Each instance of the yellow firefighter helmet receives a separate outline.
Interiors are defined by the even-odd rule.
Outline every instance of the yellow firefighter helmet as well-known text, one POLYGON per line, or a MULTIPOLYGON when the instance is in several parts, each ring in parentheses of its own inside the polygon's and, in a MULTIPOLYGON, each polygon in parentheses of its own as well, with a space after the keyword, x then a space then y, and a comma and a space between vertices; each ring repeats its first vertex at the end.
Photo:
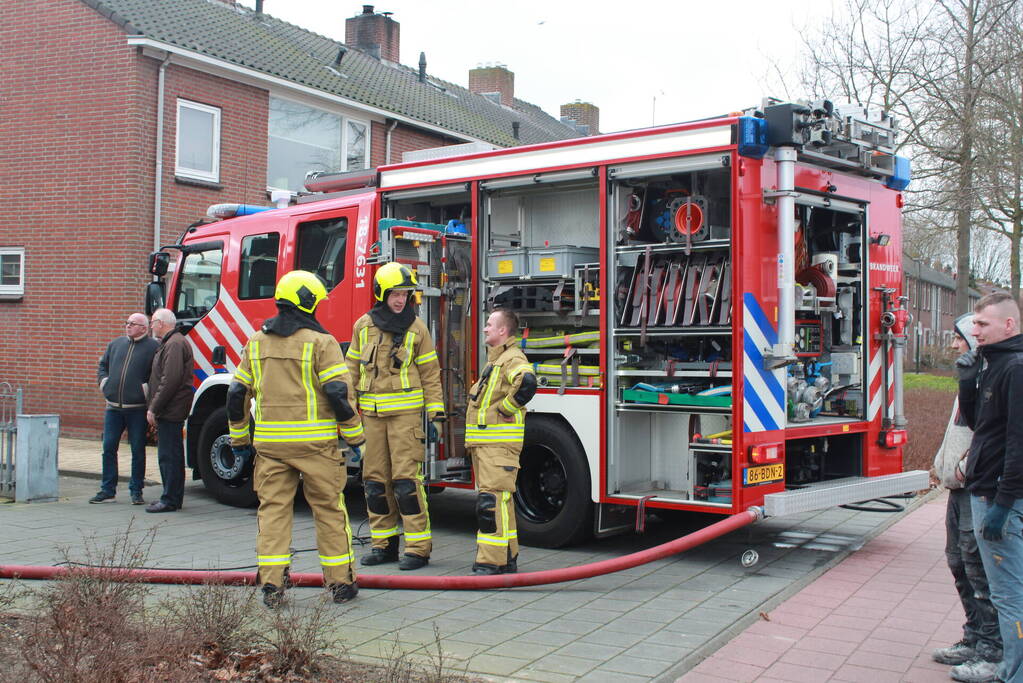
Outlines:
POLYGON ((374 295, 377 301, 383 301, 390 290, 414 290, 419 287, 415 273, 408 266, 395 262, 391 262, 382 266, 374 276, 374 295))
POLYGON ((301 270, 295 270, 285 274, 278 282, 275 293, 275 299, 279 301, 286 301, 295 305, 299 310, 312 314, 320 302, 327 297, 327 290, 322 280, 312 272, 301 270))

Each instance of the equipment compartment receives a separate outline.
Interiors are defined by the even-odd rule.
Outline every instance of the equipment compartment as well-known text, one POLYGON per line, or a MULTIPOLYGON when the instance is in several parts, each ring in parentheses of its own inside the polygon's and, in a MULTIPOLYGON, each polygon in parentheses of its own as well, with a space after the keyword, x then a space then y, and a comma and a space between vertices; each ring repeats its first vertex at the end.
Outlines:
POLYGON ((646 497, 675 502, 730 504, 731 500, 731 465, 730 416, 674 412, 666 413, 636 410, 618 413, 615 456, 609 470, 609 493, 620 496, 646 497), (721 434, 729 437, 704 438, 701 429, 712 435, 721 434))
POLYGON ((605 385, 600 362, 600 263, 597 183, 590 173, 583 171, 570 182, 541 182, 531 177, 500 179, 481 183, 484 230, 483 239, 487 267, 482 295, 489 310, 499 306, 516 312, 523 326, 523 351, 533 364, 539 385, 563 393, 567 388, 600 389, 605 385))

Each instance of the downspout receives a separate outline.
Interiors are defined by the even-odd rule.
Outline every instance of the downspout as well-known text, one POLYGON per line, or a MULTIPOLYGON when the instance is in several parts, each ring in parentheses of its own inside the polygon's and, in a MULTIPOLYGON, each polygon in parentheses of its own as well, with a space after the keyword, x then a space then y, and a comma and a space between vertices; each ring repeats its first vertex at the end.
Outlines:
POLYGON ((794 168, 798 150, 788 145, 776 148, 775 155, 777 173, 778 247, 779 304, 778 311, 778 341, 774 347, 771 360, 774 368, 795 361, 794 350, 795 324, 795 294, 794 290, 795 278, 795 205, 794 168))
POLYGON ((153 252, 158 251, 161 245, 161 226, 162 190, 163 158, 165 71, 170 62, 172 56, 169 52, 160 65, 158 72, 157 112, 156 123, 156 153, 155 176, 154 209, 153 240, 153 252))
POLYGON ((391 164, 391 149, 392 133, 398 124, 398 120, 393 120, 391 124, 387 129, 385 137, 385 164, 391 164))

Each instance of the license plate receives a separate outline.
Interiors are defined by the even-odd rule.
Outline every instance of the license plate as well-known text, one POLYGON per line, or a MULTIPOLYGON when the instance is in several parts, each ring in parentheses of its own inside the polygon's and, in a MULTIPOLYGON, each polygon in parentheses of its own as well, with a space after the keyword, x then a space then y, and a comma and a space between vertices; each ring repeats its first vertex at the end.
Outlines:
POLYGON ((744 486, 749 486, 779 481, 784 480, 784 463, 744 468, 743 473, 743 482, 744 486))

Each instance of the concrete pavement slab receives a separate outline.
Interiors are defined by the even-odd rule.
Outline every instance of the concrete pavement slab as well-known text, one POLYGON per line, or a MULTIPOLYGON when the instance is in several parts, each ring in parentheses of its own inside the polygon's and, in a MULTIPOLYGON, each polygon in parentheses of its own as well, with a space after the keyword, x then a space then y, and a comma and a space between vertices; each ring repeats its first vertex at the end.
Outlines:
MULTIPOLYGON (((804 633, 800 646, 832 642, 822 621, 842 607, 855 608, 879 595, 856 592, 893 562, 916 563, 933 551, 930 547, 909 558, 896 552, 899 540, 884 544, 837 577, 849 583, 842 604, 821 608, 821 593, 807 595, 807 601, 773 609, 843 557, 858 558, 864 552, 848 554, 899 516, 836 509, 785 518, 771 518, 687 553, 615 574, 548 586, 500 591, 430 591, 364 590, 354 604, 342 608, 352 654, 367 661, 389 657, 395 648, 420 658, 436 647, 434 627, 439 630, 441 647, 469 671, 500 680, 672 680, 750 625, 761 627, 760 612, 770 612, 773 625, 787 638, 804 633), (747 547, 759 550, 760 564, 743 568, 737 558, 747 547)), ((67 476, 61 478, 61 498, 57 503, 0 505, 0 537, 5 563, 50 564, 61 559, 57 544, 80 550, 81 538, 110 539, 130 527, 134 536, 153 533, 149 565, 189 568, 253 567, 256 524, 253 510, 224 507, 210 497, 199 482, 187 482, 184 509, 165 515, 150 515, 128 504, 124 494, 113 504, 88 505, 97 481, 67 476)), ((474 494, 452 489, 431 499, 435 552, 423 575, 468 574, 474 552, 474 494)), ((560 550, 522 548, 521 572, 598 561, 648 548, 694 529, 697 525, 650 521, 647 534, 617 537, 560 550)), ((307 506, 298 505, 294 529, 295 571, 318 572, 313 523, 307 506)), ((61 439, 61 470, 99 476, 99 443, 61 439)), ((915 584, 902 598, 903 608, 941 594, 944 576, 915 584)), ((361 494, 354 490, 348 500, 355 536, 368 536, 361 494)), ((311 604, 323 591, 310 588, 290 591, 299 605, 311 604)), ((360 573, 397 574, 394 565, 382 565, 360 573)), ((864 665, 859 659, 843 662, 836 672, 864 665)), ((145 494, 155 500, 160 487, 147 487, 145 494)), ((161 592, 172 595, 183 588, 161 587, 161 592)), ((880 627, 895 632, 897 623, 880 627)), ((829 653, 848 658, 852 652, 829 653)))

